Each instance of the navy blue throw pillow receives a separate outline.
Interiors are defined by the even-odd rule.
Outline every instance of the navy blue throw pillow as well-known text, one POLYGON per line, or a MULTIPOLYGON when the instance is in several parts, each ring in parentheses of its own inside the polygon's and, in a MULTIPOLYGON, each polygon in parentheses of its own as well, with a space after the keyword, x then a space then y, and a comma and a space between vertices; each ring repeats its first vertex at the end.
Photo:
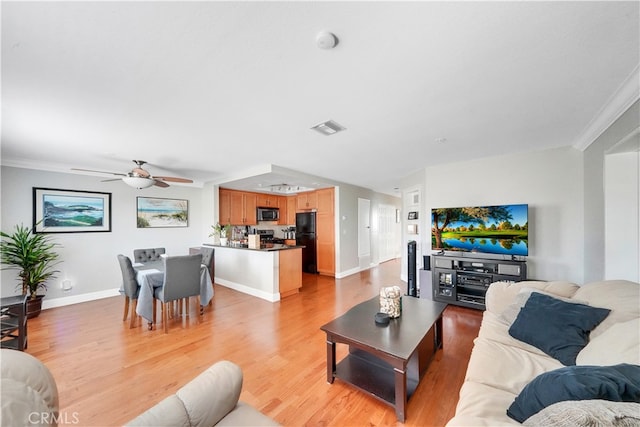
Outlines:
POLYGON ((531 381, 521 392, 507 410, 507 415, 513 419, 521 423, 548 406, 563 401, 592 400, 596 399, 620 402, 640 402, 640 365, 620 364, 613 366, 588 366, 584 365, 563 367, 540 375, 531 381))
POLYGON ((533 292, 509 329, 509 334, 515 338, 538 348, 565 365, 575 365, 577 355, 588 342, 590 332, 611 313, 609 309, 594 307, 583 304, 565 302, 549 296, 533 292))

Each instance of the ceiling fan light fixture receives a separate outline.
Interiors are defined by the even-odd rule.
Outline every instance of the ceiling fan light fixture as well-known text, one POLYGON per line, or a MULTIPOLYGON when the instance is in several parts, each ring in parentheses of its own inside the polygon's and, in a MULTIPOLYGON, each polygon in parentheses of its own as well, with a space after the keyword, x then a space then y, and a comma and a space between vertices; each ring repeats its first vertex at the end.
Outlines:
POLYGON ((326 136, 335 134, 346 129, 345 127, 332 120, 327 120, 329 121, 322 122, 310 128, 326 136))
POLYGON ((150 187, 154 184, 155 180, 154 179, 136 176, 126 176, 121 179, 127 184, 133 188, 142 189, 150 187))

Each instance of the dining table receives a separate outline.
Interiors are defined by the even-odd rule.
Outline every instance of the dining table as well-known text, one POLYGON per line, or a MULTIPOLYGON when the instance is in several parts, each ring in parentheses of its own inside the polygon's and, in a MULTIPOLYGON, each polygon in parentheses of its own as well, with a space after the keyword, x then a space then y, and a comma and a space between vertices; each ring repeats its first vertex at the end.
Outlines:
MULTIPOLYGON (((154 289, 163 286, 165 269, 165 265, 164 260, 157 260, 144 263, 134 263, 133 266, 136 273, 136 279, 140 287, 137 301, 136 313, 151 323, 153 319, 153 309, 154 289)), ((212 298, 214 294, 211 278, 207 266, 201 264, 200 273, 200 302, 201 306, 207 305, 212 298)))

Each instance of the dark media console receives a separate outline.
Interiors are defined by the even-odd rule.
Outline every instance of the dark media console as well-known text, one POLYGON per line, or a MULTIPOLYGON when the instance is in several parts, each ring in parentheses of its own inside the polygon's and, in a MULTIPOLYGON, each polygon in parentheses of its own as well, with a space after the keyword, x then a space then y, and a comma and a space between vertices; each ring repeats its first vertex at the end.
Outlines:
POLYGON ((485 310, 485 294, 490 284, 497 281, 506 281, 517 282, 527 280, 526 261, 478 258, 449 256, 445 255, 432 255, 433 293, 433 300, 478 309, 485 310))

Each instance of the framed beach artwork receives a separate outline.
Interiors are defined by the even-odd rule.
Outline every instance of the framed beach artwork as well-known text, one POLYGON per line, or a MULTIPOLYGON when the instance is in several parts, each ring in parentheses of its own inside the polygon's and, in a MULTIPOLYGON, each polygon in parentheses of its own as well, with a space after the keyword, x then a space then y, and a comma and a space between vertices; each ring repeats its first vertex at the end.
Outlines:
POLYGON ((66 233, 89 232, 111 232, 111 193, 45 188, 33 187, 33 225, 35 233, 66 233))
POLYGON ((188 227, 188 200, 144 197, 137 197, 137 228, 177 227, 188 227))

